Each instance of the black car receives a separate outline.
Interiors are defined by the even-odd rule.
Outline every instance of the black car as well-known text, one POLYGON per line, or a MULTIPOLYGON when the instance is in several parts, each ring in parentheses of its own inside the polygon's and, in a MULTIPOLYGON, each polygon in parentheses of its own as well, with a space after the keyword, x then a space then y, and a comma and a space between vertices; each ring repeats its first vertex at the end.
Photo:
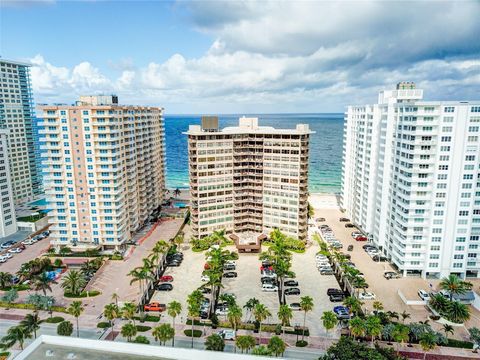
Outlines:
POLYGON ((223 275, 224 278, 236 278, 237 276, 237 272, 231 271, 227 272, 226 271, 223 275))
POLYGON ((287 287, 293 287, 298 286, 298 282, 294 280, 288 280, 284 282, 284 286, 287 287))
POLYGON ((268 277, 262 277, 261 279, 261 283, 264 284, 268 283, 271 284, 276 284, 277 282, 278 281, 274 278, 268 277))
POLYGON ((354 246, 353 245, 349 245, 347 248, 347 251, 353 251, 354 246))
POLYGON ((169 283, 163 283, 158 285, 154 288, 158 291, 169 291, 173 290, 173 285, 169 283))
POLYGON ((211 292, 211 288, 207 287, 203 287, 198 290, 200 290, 202 294, 210 294, 211 292))
POLYGON ((339 294, 343 295, 345 293, 340 289, 330 288, 327 290, 327 294, 328 296, 333 295, 339 295, 339 294))
POLYGON ((375 255, 371 258, 375 261, 382 262, 388 261, 388 258, 382 255, 375 255))
POLYGON ((233 264, 225 264, 223 268, 224 272, 225 271, 235 270, 236 268, 237 267, 233 264))
POLYGON ((201 311, 200 314, 201 319, 207 319, 208 317, 208 311, 201 311))
POLYGON ((369 249, 377 249, 377 247, 373 245, 367 244, 366 244, 362 246, 362 249, 366 250, 369 249))
POLYGON ((342 217, 338 220, 341 222, 350 222, 350 219, 343 217, 342 217))
POLYGON ((169 267, 176 267, 180 266, 181 263, 177 261, 173 260, 166 263, 168 264, 165 264, 169 267))
POLYGON ((333 302, 342 302, 344 299, 344 295, 342 294, 333 294, 329 296, 330 301, 333 302))
POLYGON ((183 254, 182 256, 178 255, 173 254, 175 255, 170 255, 166 257, 166 260, 169 261, 174 260, 183 261, 183 254))
POLYGON ((272 262, 271 262, 267 260, 263 260, 262 263, 262 267, 269 267, 273 265, 272 262))
POLYGON ((286 289, 284 293, 286 294, 284 295, 300 295, 300 289, 298 288, 290 288, 286 289))
POLYGON ((356 226, 350 223, 346 223, 345 226, 347 228, 352 228, 356 226))

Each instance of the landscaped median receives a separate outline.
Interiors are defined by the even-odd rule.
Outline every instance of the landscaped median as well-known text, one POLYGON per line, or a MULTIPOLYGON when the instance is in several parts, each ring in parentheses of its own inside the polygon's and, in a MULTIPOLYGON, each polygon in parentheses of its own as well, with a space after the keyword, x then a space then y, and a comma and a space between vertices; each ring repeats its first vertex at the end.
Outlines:
POLYGON ((69 292, 65 292, 64 295, 67 298, 84 298, 93 297, 97 296, 101 294, 101 292, 96 290, 91 290, 93 291, 82 291, 82 292, 78 294, 74 294, 69 292))
MULTIPOLYGON (((15 309, 36 310, 38 310, 36 306, 32 304, 18 303, 9 303, 1 301, 0 302, 0 307, 10 309, 8 308, 15 309)), ((50 307, 50 311, 57 312, 68 313, 66 308, 61 306, 54 306, 50 307)))

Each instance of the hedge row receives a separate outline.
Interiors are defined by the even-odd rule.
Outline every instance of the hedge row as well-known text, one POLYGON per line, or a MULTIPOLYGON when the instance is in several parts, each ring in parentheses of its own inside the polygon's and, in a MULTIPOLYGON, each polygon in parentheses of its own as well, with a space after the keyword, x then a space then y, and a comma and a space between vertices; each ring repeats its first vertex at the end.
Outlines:
MULTIPOLYGON (((200 330, 193 330, 193 338, 194 337, 201 337, 202 335, 202 331, 200 330)), ((192 335, 192 330, 190 329, 186 330, 184 330, 184 334, 189 337, 191 337, 192 335)))
POLYGON ((145 332, 151 330, 151 327, 149 326, 140 325, 136 325, 136 328, 138 332, 145 332))
POLYGON ((147 315, 143 317, 137 316, 133 318, 136 320, 142 322, 158 322, 160 321, 160 317, 159 316, 147 315))
POLYGON ((15 285, 2 288, 0 288, 1 291, 8 291, 12 289, 14 289, 18 291, 22 291, 29 290, 30 288, 30 286, 26 284, 21 284, 19 285, 15 285))
POLYGON ((50 317, 43 320, 42 322, 54 324, 59 323, 65 320, 63 317, 59 316, 53 316, 55 317, 50 317))
MULTIPOLYGON (((36 310, 34 306, 35 305, 30 304, 18 303, 9 303, 1 301, 0 302, 0 307, 7 308, 23 309, 32 310, 36 310)), ((53 312, 57 312, 68 313, 66 308, 65 307, 57 306, 52 306, 51 309, 53 312)))
POLYGON ((84 291, 79 294, 75 294, 67 292, 64 293, 64 296, 68 298, 79 298, 92 297, 97 296, 101 294, 101 292, 96 290, 91 290, 93 291, 84 291))
POLYGON ((103 329, 108 328, 110 327, 110 323, 108 322, 100 322, 98 323, 97 324, 97 328, 99 328, 103 329))
POLYGON ((472 342, 464 341, 453 339, 448 339, 448 341, 447 346, 457 348, 473 349, 473 344, 472 342))

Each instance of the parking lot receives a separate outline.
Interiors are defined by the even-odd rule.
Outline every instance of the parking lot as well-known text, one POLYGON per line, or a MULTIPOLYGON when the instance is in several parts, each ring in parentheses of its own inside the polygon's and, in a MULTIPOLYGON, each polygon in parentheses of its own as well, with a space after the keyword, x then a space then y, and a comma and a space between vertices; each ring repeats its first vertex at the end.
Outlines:
POLYGON ((26 245, 24 250, 20 253, 14 255, 4 263, 0 263, 0 272, 5 272, 14 273, 18 271, 23 263, 30 261, 41 256, 41 254, 45 252, 49 245, 49 238, 45 238, 31 245, 26 245))

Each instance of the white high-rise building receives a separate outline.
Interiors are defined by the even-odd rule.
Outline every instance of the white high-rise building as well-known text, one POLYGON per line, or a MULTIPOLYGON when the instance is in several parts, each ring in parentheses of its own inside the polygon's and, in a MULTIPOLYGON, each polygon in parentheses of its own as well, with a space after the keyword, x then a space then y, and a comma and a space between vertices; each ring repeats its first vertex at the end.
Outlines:
POLYGON ((8 137, 9 133, 8 130, 0 128, 0 238, 8 236, 16 232, 17 228, 13 198, 8 155, 8 137))
POLYGON ((381 91, 377 105, 349 106, 345 115, 342 178, 342 205, 353 222, 366 233, 369 237, 404 275, 419 275, 436 279, 453 273, 463 277, 480 277, 480 105, 480 101, 423 101, 423 91, 415 88, 414 83, 399 83, 396 90, 381 91))
POLYGON ((40 139, 44 169, 44 185, 48 203, 51 242, 55 246, 74 245, 78 248, 97 247, 120 249, 148 219, 152 212, 160 206, 163 200, 165 188, 164 167, 164 139, 163 108, 119 105, 116 96, 100 97, 83 97, 74 106, 43 106, 41 115, 44 138, 40 139))
POLYGON ((287 235, 306 240, 307 232, 309 136, 312 132, 306 124, 298 124, 295 129, 277 129, 265 126, 259 126, 257 118, 240 118, 238 127, 218 128, 218 117, 204 117, 201 125, 190 125, 188 132, 190 185, 191 195, 191 222, 194 236, 201 238, 217 230, 224 230, 228 233, 268 235, 274 228, 278 228, 287 235))

